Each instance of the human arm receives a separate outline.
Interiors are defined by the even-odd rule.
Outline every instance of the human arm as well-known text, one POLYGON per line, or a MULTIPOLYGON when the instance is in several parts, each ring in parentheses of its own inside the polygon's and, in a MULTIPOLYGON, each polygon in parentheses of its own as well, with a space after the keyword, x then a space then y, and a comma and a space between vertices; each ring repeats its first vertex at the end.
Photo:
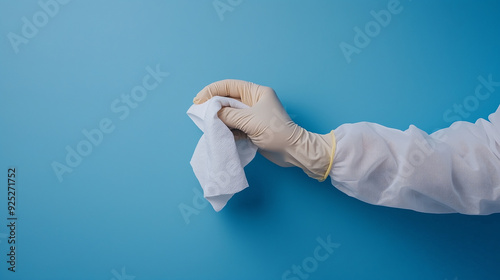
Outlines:
POLYGON ((274 92, 271 88, 236 80, 225 80, 208 85, 195 98, 194 103, 201 103, 216 95, 233 97, 252 107, 245 109, 223 108, 219 113, 220 119, 230 127, 239 129, 256 144, 263 155, 280 166, 299 166, 310 176, 321 181, 330 175, 332 184, 344 193, 371 204, 408 209, 430 213, 444 213, 487 214, 500 212, 500 109, 489 117, 489 121, 481 119, 475 123, 457 122, 451 126, 429 135, 413 125, 404 131, 389 128, 373 123, 366 122, 341 125, 331 133, 323 135, 309 132, 294 123, 286 113, 274 92))

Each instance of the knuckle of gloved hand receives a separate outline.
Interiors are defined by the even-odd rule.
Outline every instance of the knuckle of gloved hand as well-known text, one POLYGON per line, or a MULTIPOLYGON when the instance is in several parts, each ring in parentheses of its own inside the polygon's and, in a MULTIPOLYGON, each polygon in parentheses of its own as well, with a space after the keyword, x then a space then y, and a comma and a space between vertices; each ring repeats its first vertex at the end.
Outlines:
POLYGON ((268 86, 261 86, 260 85, 261 89, 263 95, 275 94, 275 93, 274 89, 268 86))

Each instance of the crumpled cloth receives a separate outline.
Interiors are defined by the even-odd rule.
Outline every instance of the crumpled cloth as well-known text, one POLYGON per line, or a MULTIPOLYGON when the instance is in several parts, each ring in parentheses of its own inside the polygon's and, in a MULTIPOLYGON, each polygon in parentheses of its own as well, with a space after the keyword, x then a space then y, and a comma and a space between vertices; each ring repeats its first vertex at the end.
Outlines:
POLYGON ((204 133, 200 139, 196 147, 190 162, 194 172, 203 190, 204 196, 210 203, 215 211, 220 211, 234 194, 241 191, 249 186, 244 170, 244 168, 256 155, 257 147, 248 139, 235 140, 232 132, 218 117, 217 113, 224 106, 228 106, 241 109, 248 108, 248 106, 234 99, 225 97, 215 96, 204 103, 198 105, 194 104, 188 109, 187 114, 193 121, 204 133))

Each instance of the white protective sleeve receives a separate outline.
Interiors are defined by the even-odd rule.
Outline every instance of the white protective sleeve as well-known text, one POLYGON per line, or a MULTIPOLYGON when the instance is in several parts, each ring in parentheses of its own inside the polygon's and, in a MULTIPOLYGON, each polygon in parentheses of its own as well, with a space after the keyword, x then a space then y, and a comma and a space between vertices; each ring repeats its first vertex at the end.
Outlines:
POLYGON ((500 106, 496 112, 490 115, 488 120, 480 119, 473 123, 459 121, 430 135, 412 125, 404 131, 389 128, 373 123, 365 122, 341 125, 334 131, 337 143, 337 147, 330 175, 332 184, 346 194, 371 204, 408 209, 430 213, 459 213, 475 215, 484 215, 500 212, 500 106))

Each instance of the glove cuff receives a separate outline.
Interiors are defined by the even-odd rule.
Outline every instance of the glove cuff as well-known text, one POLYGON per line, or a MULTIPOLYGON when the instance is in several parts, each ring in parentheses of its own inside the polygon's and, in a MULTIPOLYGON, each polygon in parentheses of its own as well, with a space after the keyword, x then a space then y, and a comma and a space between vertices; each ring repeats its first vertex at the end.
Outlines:
POLYGON ((333 165, 333 162, 336 150, 336 138, 333 130, 326 136, 331 138, 331 144, 330 161, 327 169, 325 173, 324 174, 323 178, 319 179, 320 182, 322 182, 327 179, 333 165))
POLYGON ((300 140, 287 151, 288 156, 286 157, 286 161, 300 168, 310 177, 316 179, 321 182, 327 178, 331 170, 336 148, 336 139, 333 131, 327 134, 318 134, 306 131, 304 128, 299 138, 300 140))

